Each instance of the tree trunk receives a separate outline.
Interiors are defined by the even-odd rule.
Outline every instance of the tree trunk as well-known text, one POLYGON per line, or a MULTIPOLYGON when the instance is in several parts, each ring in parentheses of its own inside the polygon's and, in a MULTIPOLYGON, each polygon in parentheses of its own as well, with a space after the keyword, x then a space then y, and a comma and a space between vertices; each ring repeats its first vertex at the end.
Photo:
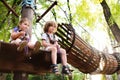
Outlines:
POLYGON ((30 23, 29 35, 31 36, 32 32, 32 22, 34 14, 33 9, 29 7, 23 7, 22 10, 22 14, 21 15, 23 19, 25 17, 29 19, 30 23))
POLYGON ((16 73, 18 72, 14 73, 13 80, 28 80, 28 74, 26 73, 16 73))
POLYGON ((105 0, 103 0, 101 3, 101 5, 103 9, 104 14, 106 21, 114 36, 117 42, 120 43, 120 30, 117 24, 114 20, 110 11, 110 9, 105 0))
MULTIPOLYGON (((117 24, 114 20, 110 11, 110 9, 105 0, 103 0, 101 3, 101 5, 103 9, 104 14, 106 21, 114 36, 117 42, 120 43, 120 30, 117 24)), ((120 80, 120 75, 118 71, 118 80, 120 80)))
MULTIPOLYGON (((32 24, 34 13, 33 9, 31 7, 27 6, 28 7, 24 6, 22 7, 21 18, 28 18, 30 22, 30 27, 28 32, 31 38, 32 32, 32 24)), ((28 80, 28 74, 26 73, 19 73, 18 72, 14 73, 14 75, 13 80, 28 80)))

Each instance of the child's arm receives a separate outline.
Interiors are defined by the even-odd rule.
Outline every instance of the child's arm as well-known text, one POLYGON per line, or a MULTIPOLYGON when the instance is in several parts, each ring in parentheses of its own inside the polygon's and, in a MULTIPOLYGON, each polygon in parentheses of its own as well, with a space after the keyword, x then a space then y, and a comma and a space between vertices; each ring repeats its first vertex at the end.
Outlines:
POLYGON ((55 41, 55 45, 59 48, 60 48, 60 46, 57 41, 55 41))
POLYGON ((24 36, 25 34, 25 32, 24 31, 16 32, 13 30, 11 34, 11 37, 13 40, 19 38, 20 36, 24 36))
POLYGON ((42 40, 42 44, 44 47, 51 46, 51 44, 46 42, 45 40, 42 40))

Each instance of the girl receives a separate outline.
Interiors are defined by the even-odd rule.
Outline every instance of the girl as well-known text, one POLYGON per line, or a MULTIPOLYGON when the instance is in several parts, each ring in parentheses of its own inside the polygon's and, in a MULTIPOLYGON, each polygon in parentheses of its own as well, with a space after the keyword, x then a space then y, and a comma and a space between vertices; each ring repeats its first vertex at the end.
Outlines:
POLYGON ((50 50, 51 52, 52 66, 51 64, 52 71, 53 73, 58 74, 59 74, 57 63, 57 53, 60 52, 62 63, 63 66, 62 71, 63 74, 67 74, 70 75, 71 74, 70 70, 67 65, 67 60, 66 53, 65 49, 61 48, 57 41, 55 34, 54 34, 57 30, 57 24, 56 23, 52 21, 48 21, 48 23, 47 21, 44 27, 44 33, 42 35, 42 45, 45 49, 46 50, 50 50))
POLYGON ((22 51, 23 50, 25 46, 28 46, 31 50, 32 48, 34 52, 37 52, 39 50, 40 46, 40 42, 38 40, 34 45, 30 40, 30 38, 28 34, 28 31, 30 23, 28 19, 26 18, 22 18, 19 23, 18 26, 13 29, 11 33, 11 43, 15 43, 15 44, 20 46, 16 49, 19 51, 22 51))

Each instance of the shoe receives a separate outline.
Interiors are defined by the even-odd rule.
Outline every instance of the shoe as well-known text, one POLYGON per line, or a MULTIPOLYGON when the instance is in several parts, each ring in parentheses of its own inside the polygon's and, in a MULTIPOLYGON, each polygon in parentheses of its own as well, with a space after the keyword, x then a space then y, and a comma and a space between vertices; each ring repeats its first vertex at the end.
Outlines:
POLYGON ((38 41, 36 41, 33 51, 35 53, 37 53, 38 52, 41 45, 42 44, 38 41))
POLYGON ((63 66, 62 69, 62 74, 65 74, 71 76, 72 74, 68 66, 63 66))
POLYGON ((51 64, 52 73, 53 73, 57 75, 61 74, 60 73, 58 69, 58 65, 57 64, 53 64, 52 66, 51 64))
POLYGON ((20 42, 20 44, 18 48, 17 47, 17 51, 21 51, 19 52, 23 51, 24 47, 27 45, 27 41, 24 41, 20 42))

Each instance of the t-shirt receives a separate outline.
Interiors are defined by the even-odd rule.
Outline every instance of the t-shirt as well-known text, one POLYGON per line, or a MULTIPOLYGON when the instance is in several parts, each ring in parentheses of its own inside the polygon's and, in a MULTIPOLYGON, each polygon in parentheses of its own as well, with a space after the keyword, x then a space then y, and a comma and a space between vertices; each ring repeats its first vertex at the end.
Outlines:
MULTIPOLYGON (((44 40, 48 43, 50 43, 50 40, 56 41, 58 41, 58 37, 54 34, 51 34, 43 33, 41 37, 42 39, 43 40, 44 40), (49 38, 50 36, 50 39, 49 38)), ((43 49, 48 50, 49 46, 48 47, 44 47, 43 45, 43 49)), ((58 47, 57 50, 58 48, 57 53, 60 53, 60 51, 58 47)))
POLYGON ((47 43, 51 43, 50 42, 49 38, 50 36, 50 38, 51 40, 58 41, 58 37, 57 36, 53 34, 49 34, 47 35, 47 33, 43 33, 41 37, 42 40, 46 40, 47 43), (49 35, 49 37, 48 36, 49 35))
MULTIPOLYGON (((22 40, 26 40, 29 41, 30 37, 27 32, 25 35, 26 36, 22 36, 18 37, 22 40)), ((15 31, 13 32, 20 32, 21 30, 17 27, 16 26, 13 30, 15 31)), ((12 41, 12 38, 11 39, 12 41)))

